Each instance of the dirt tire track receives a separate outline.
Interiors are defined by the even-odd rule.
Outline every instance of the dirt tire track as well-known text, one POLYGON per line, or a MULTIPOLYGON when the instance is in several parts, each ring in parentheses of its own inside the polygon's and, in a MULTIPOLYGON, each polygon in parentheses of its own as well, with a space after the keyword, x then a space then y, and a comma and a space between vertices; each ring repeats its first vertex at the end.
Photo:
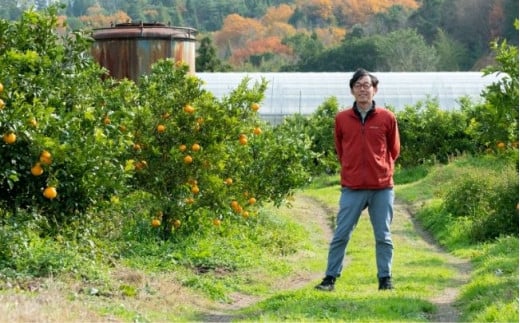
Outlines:
POLYGON ((424 229, 413 216, 415 212, 415 208, 399 200, 396 200, 394 209, 395 213, 406 217, 411 221, 417 234, 437 253, 442 254, 448 266, 452 268, 456 273, 451 286, 447 288, 441 293, 429 300, 438 308, 436 312, 429 317, 432 322, 456 322, 460 321, 460 313, 456 306, 456 303, 461 287, 469 282, 471 274, 472 268, 470 261, 456 257, 449 253, 438 244, 431 234, 424 229))
MULTIPOLYGON (((296 194, 291 211, 300 219, 304 219, 310 223, 319 227, 323 233, 325 240, 330 241, 333 233, 331 223, 331 216, 335 216, 335 211, 324 204, 310 197, 300 194, 296 194)), ((240 320, 240 315, 234 314, 232 312, 252 305, 264 299, 263 298, 239 293, 235 293, 229 296, 233 300, 227 304, 223 304, 218 308, 203 314, 198 318, 205 322, 230 322, 234 320, 240 320)), ((278 291, 285 291, 296 290, 302 288, 310 282, 308 281, 318 280, 322 278, 323 273, 299 272, 294 276, 277 283, 278 291)))

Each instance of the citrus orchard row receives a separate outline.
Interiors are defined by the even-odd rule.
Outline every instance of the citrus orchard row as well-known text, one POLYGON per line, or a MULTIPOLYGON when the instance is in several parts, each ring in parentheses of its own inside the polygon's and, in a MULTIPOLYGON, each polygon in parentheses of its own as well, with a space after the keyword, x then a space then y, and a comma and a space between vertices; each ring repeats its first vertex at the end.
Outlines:
POLYGON ((125 207, 115 204, 138 192, 148 194, 148 201, 140 207, 138 225, 145 225, 166 237, 172 234, 186 234, 255 218, 264 203, 280 204, 298 187, 309 179, 300 162, 308 152, 304 144, 273 129, 258 116, 267 83, 263 80, 251 85, 247 78, 225 98, 217 98, 203 88, 203 82, 194 75, 188 73, 188 68, 184 63, 165 60, 155 63, 150 75, 144 76, 137 82, 111 79, 89 56, 90 40, 88 33, 77 32, 74 37, 62 37, 56 31, 57 21, 55 13, 26 12, 20 22, 2 22, 10 28, 0 28, 2 39, 8 40, 0 46, 0 132, 2 136, 0 164, 0 206, 15 214, 22 209, 33 211, 47 219, 49 227, 59 228, 106 208, 115 210, 115 205, 123 211, 125 207))

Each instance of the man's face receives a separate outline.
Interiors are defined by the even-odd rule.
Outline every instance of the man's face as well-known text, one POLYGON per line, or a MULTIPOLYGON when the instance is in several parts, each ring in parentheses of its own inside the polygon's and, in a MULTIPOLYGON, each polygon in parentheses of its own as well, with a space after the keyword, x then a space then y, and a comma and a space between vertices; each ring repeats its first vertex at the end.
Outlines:
POLYGON ((352 95, 355 97, 356 102, 360 105, 364 105, 371 104, 374 96, 378 89, 373 87, 369 76, 363 76, 356 82, 351 90, 352 95))

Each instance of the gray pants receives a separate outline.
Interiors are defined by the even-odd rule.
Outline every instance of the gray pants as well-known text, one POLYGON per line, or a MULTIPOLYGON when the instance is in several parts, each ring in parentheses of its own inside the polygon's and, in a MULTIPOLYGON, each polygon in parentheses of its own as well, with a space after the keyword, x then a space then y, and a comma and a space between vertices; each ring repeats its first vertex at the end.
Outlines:
POLYGON ((391 237, 390 227, 393 216, 393 211, 394 193, 392 188, 376 190, 354 190, 343 187, 341 191, 339 210, 337 217, 336 229, 330 245, 326 275, 336 277, 338 277, 341 273, 347 245, 356 226, 363 209, 368 206, 368 211, 374 234, 376 250, 377 276, 380 278, 385 277, 391 277, 391 270, 393 254, 393 245, 391 237))

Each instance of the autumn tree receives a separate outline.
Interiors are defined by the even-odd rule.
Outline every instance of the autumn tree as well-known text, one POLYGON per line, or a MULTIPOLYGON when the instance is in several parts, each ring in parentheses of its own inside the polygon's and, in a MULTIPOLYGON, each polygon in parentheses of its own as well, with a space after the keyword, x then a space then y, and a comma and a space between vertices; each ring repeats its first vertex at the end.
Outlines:
POLYGON ((330 25, 334 23, 335 21, 333 13, 333 5, 332 0, 297 0, 297 5, 305 19, 308 25, 312 27, 321 27, 330 25))
POLYGON ((294 9, 289 6, 284 4, 277 7, 270 7, 265 14, 261 19, 262 24, 266 26, 265 34, 272 36, 277 36, 281 38, 288 36, 294 35, 296 33, 296 29, 290 23, 289 25, 289 20, 294 13, 294 9))
POLYGON ((235 51, 230 59, 231 62, 236 65, 240 65, 247 61, 250 57, 256 57, 257 61, 253 61, 253 64, 258 66, 261 62, 261 59, 265 58, 269 59, 274 55, 287 55, 287 56, 292 54, 290 47, 284 45, 279 37, 273 36, 262 38, 263 39, 249 41, 244 47, 235 51))
POLYGON ((85 24, 95 28, 106 27, 110 26, 111 24, 120 23, 126 22, 131 20, 129 15, 122 11, 118 11, 111 15, 107 15, 105 10, 97 4, 87 9, 87 15, 79 17, 80 21, 81 21, 85 24))
MULTIPOLYGON (((215 43, 220 49, 225 48, 228 46, 233 50, 241 48, 244 48, 247 42, 252 39, 257 39, 263 37, 264 27, 257 19, 245 18, 237 14, 231 14, 225 18, 223 26, 221 30, 215 33, 215 43)), ((218 54, 221 58, 225 54, 222 51, 218 54)))
POLYGON ((417 9, 419 6, 416 0, 345 0, 334 0, 333 3, 337 11, 336 17, 345 25, 349 26, 366 23, 372 16, 378 13, 386 11, 389 8, 393 6, 399 5, 405 8, 417 9))

